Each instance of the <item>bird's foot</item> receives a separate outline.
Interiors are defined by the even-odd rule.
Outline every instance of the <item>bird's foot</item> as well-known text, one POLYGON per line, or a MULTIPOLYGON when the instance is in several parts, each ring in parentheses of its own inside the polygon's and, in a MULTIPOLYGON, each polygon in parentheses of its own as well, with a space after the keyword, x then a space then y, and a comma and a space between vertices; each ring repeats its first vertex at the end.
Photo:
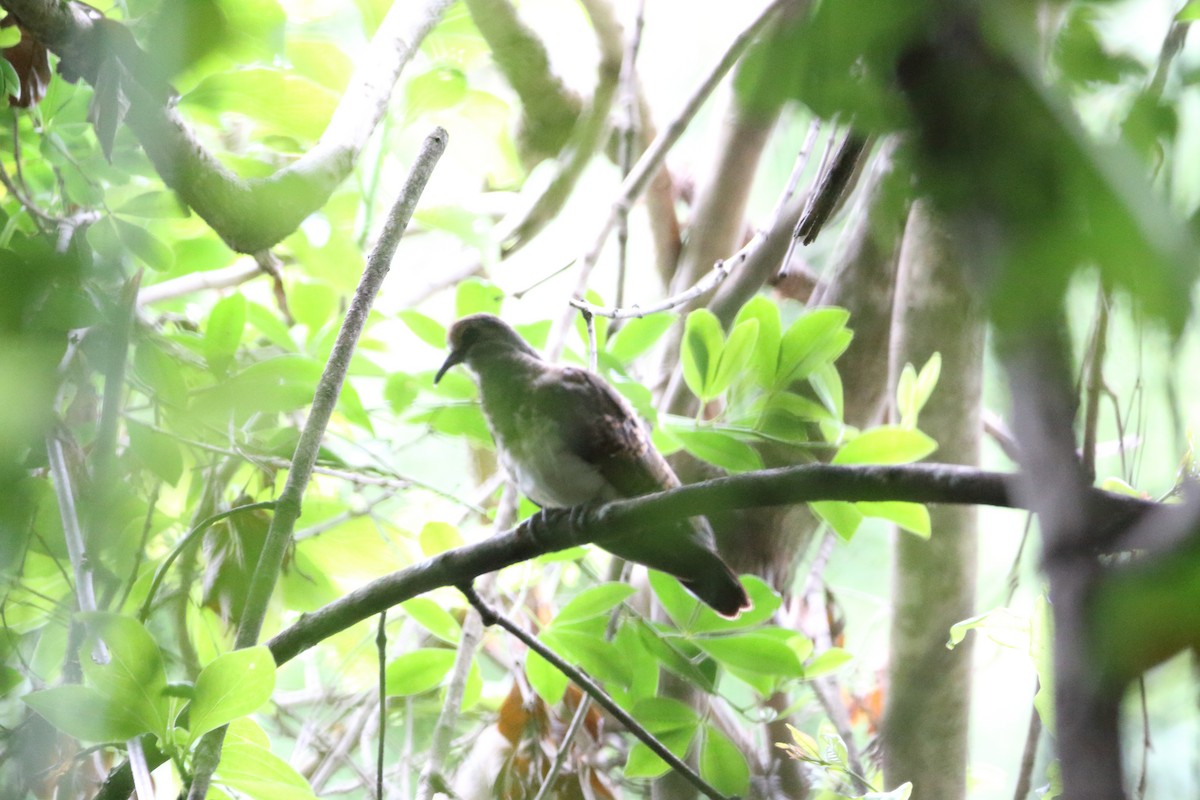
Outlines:
POLYGON ((528 520, 530 535, 536 543, 556 549, 560 549, 588 541, 580 536, 580 531, 585 530, 589 516, 594 507, 588 503, 566 508, 542 508, 528 520), (555 535, 551 535, 551 531, 560 531, 555 535), (563 532, 568 534, 565 538, 563 532))

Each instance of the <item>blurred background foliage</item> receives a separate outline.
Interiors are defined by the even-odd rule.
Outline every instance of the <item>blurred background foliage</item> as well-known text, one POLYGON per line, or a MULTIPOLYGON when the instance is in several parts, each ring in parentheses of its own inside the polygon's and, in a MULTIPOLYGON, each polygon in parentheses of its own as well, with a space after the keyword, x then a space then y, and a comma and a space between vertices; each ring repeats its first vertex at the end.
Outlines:
MULTIPOLYGON (((114 99, 16 58, 25 43, 4 27, 6 90, 40 82, 41 97, 0 124, 0 368, 6 395, 0 406, 1 795, 48 797, 70 764, 81 797, 113 761, 85 758, 20 699, 73 679, 81 641, 69 633, 75 588, 45 442, 64 442, 101 610, 132 616, 151 598, 146 624, 168 680, 194 683, 231 645, 248 577, 266 529, 266 511, 236 515, 186 543, 185 533, 215 510, 273 498, 374 233, 424 136, 435 123, 450 131, 450 147, 427 190, 355 355, 267 624, 269 633, 376 577, 490 533, 501 486, 470 378, 454 372, 432 385, 450 321, 468 312, 501 312, 537 347, 545 346, 577 277, 566 268, 605 217, 622 178, 607 138, 589 152, 563 205, 525 229, 517 224, 562 174, 607 64, 593 3, 522 0, 519 13, 545 47, 547 63, 502 64, 464 3, 454 3, 424 40, 352 173, 321 208, 272 249, 274 275, 265 274, 175 197, 128 128, 118 124, 106 154, 102 108, 114 99), (513 72, 547 81, 522 99, 513 72), (152 578, 170 553, 179 556, 154 596, 152 578), (542 96, 553 112, 530 121, 531 98, 542 96)), ((726 793, 743 793, 768 761, 788 752, 806 762, 816 797, 852 794, 845 746, 810 687, 818 676, 837 673, 859 750, 874 738, 885 692, 890 518, 913 535, 930 535, 924 509, 826 505, 813 508, 841 537, 830 555, 806 553, 788 588, 747 578, 757 611, 724 624, 658 575, 650 582, 669 619, 631 618, 604 644, 608 615, 629 593, 607 582, 604 553, 569 551, 504 570, 494 590, 560 652, 585 667, 673 749, 697 752, 701 773, 726 793), (781 588, 801 592, 811 561, 825 557, 841 615, 827 644, 770 622, 781 588), (658 694, 660 665, 725 701, 711 717, 658 694), (799 729, 790 751, 776 750, 760 728, 776 691, 799 729)), ((1162 497, 1190 467, 1198 350, 1188 316, 1190 283, 1170 272, 1200 206, 1200 63, 1187 47, 1163 60, 1171 20, 1191 21, 1191 2, 1007 3, 1039 33, 1008 53, 1049 84, 1047 106, 1069 108, 1082 122, 1050 152, 994 151, 998 187, 951 187, 1000 197, 1044 164, 1114 165, 1086 257, 1102 269, 1037 277, 1065 294, 1080 361, 1096 321, 1097 287, 1112 280, 1135 288, 1112 299, 1098 476, 1130 490, 1162 497), (1121 247, 1147 207, 1168 215, 1149 234, 1166 252, 1158 286, 1140 295, 1121 247), (1155 189, 1150 207, 1141 205, 1145 174, 1155 189)), ((665 376, 654 354, 679 312, 597 327, 598 368, 655 424, 656 444, 734 472, 763 467, 762 443, 782 446, 791 460, 916 461, 931 452, 908 394, 909 422, 864 433, 846 424, 836 363, 857 320, 765 291, 732 321, 688 315, 680 360, 687 389, 721 414, 655 413, 665 376)), ((177 110, 219 160, 243 178, 266 177, 315 148, 388 4, 379 0, 130 0, 96 8, 125 24, 147 58, 144 75, 177 91, 177 110)), ((689 126, 668 159, 684 229, 732 104, 778 113, 758 163, 743 179, 748 198, 742 241, 768 220, 813 120, 836 120, 875 135, 912 125, 893 76, 896 47, 930 25, 938 5, 820 2, 810 17, 772 26, 689 126)), ((375 623, 360 623, 279 669, 273 700, 240 728, 231 759, 270 747, 282 758, 240 785, 227 774, 223 791, 253 797, 370 795, 376 683, 375 623)), ((1020 513, 988 510, 982 513, 979 610, 1002 608, 969 627, 987 636, 977 646, 969 796, 1009 798, 1021 754, 1039 655, 1041 589, 1020 513)), ((557 671, 490 634, 471 666, 453 753, 460 797, 484 796, 472 775, 502 776, 504 797, 531 796, 580 698, 557 671)), ((388 616, 388 796, 412 797, 462 632, 464 600, 451 590, 412 600, 388 616)), ((736 4, 647 3, 638 64, 644 106, 656 125, 669 120, 755 9, 736 4)), ((1196 700, 1185 657, 1146 676, 1149 747, 1138 724, 1130 726, 1131 775, 1150 774, 1144 798, 1178 798, 1200 794, 1196 700)), ((574 797, 639 793, 666 765, 617 737, 594 710, 556 791, 574 797)), ((624 278, 610 247, 589 282, 589 302, 649 302, 665 294, 646 208, 631 210, 624 278)), ((828 267, 855 207, 851 200, 801 259, 817 275, 828 267)), ((562 358, 587 363, 587 328, 572 325, 562 358)), ((989 363, 985 405, 1002 418, 1007 400, 989 363)), ((1012 466, 1000 448, 989 443, 984 466, 1012 466)), ((1052 218, 1033 221, 1036 236, 1061 234, 1052 218)), ((630 28, 634 3, 609 10, 630 28)), ((1045 744, 1034 783, 1048 784, 1045 744)), ((809 181, 822 169, 814 156, 799 175, 809 181)), ((1018 284, 1003 301, 1026 301, 1018 284)), ((903 167, 898 195, 912 191, 903 167)), ((968 138, 962 158, 981 152, 968 138)))

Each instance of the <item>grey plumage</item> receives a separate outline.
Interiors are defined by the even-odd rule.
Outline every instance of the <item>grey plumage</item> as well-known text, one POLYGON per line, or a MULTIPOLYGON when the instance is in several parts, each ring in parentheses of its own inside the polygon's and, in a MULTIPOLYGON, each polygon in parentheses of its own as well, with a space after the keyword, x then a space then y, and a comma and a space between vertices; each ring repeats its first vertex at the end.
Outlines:
MULTIPOLYGON (((465 363, 478 378, 483 410, 495 439, 501 463, 522 492, 541 507, 558 508, 642 495, 680 486, 677 476, 651 443, 645 427, 624 398, 598 376, 586 370, 547 363, 512 328, 495 316, 480 313, 460 319, 449 331, 450 352, 434 381, 456 364, 465 363)), ((667 523, 660 528, 607 539, 603 547, 616 555, 674 575, 701 600, 728 617, 751 605, 738 579, 716 553, 712 529, 702 516, 688 521, 667 523)))

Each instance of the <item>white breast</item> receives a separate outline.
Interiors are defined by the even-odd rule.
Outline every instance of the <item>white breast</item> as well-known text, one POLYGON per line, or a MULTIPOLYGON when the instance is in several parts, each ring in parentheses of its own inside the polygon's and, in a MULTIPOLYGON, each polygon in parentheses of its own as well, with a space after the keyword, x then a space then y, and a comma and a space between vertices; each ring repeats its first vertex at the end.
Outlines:
POLYGON ((607 498, 612 489, 595 467, 562 447, 556 435, 526 437, 523 448, 509 447, 507 442, 497 440, 499 458, 502 465, 517 485, 521 492, 542 507, 568 507, 607 498))

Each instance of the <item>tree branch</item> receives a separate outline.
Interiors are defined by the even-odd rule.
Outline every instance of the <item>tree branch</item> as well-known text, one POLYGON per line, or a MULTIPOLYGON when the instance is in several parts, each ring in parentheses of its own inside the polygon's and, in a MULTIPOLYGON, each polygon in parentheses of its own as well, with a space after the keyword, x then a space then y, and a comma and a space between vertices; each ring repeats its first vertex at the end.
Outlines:
MULTIPOLYGON (((333 191, 351 171, 368 138, 385 113, 390 93, 401 71, 447 7, 451 0, 424 0, 418 5, 394 2, 359 63, 321 139, 297 161, 264 178, 244 179, 229 170, 202 144, 169 100, 137 83, 121 84, 130 93, 127 122, 161 177, 234 251, 252 253, 271 247, 293 231, 304 218, 321 208, 333 191)), ((120 24, 97 18, 83 4, 45 0, 0 0, 30 33, 92 84, 100 62, 109 56, 103 24, 120 24)))
MULTIPOLYGON (((239 648, 253 647, 257 643, 267 608, 296 521, 300 517, 303 495, 314 469, 324 434, 342 388, 352 356, 374 301, 390 268, 392 257, 435 165, 445 149, 448 137, 445 130, 437 127, 426 139, 370 256, 315 392, 312 407, 297 444, 286 483, 276 502, 275 512, 249 586, 235 644, 239 648)), ((205 735, 197 749, 193 779, 188 800, 204 800, 213 772, 218 764, 225 728, 221 727, 205 735)))
MULTIPOLYGON (((668 520, 738 508, 796 504, 816 500, 876 501, 895 500, 928 503, 978 504, 1005 507, 1026 507, 1010 488, 1015 475, 940 464, 857 466, 813 464, 729 476, 628 500, 615 501, 585 512, 551 514, 532 531, 529 521, 477 543, 452 550, 380 578, 305 616, 266 643, 280 665, 334 634, 406 600, 439 587, 460 585, 478 576, 551 552, 590 542, 603 546, 604 539, 668 520)), ((1090 488, 1089 497, 1098 543, 1153 510, 1171 519, 1177 513, 1174 507, 1090 488)))

